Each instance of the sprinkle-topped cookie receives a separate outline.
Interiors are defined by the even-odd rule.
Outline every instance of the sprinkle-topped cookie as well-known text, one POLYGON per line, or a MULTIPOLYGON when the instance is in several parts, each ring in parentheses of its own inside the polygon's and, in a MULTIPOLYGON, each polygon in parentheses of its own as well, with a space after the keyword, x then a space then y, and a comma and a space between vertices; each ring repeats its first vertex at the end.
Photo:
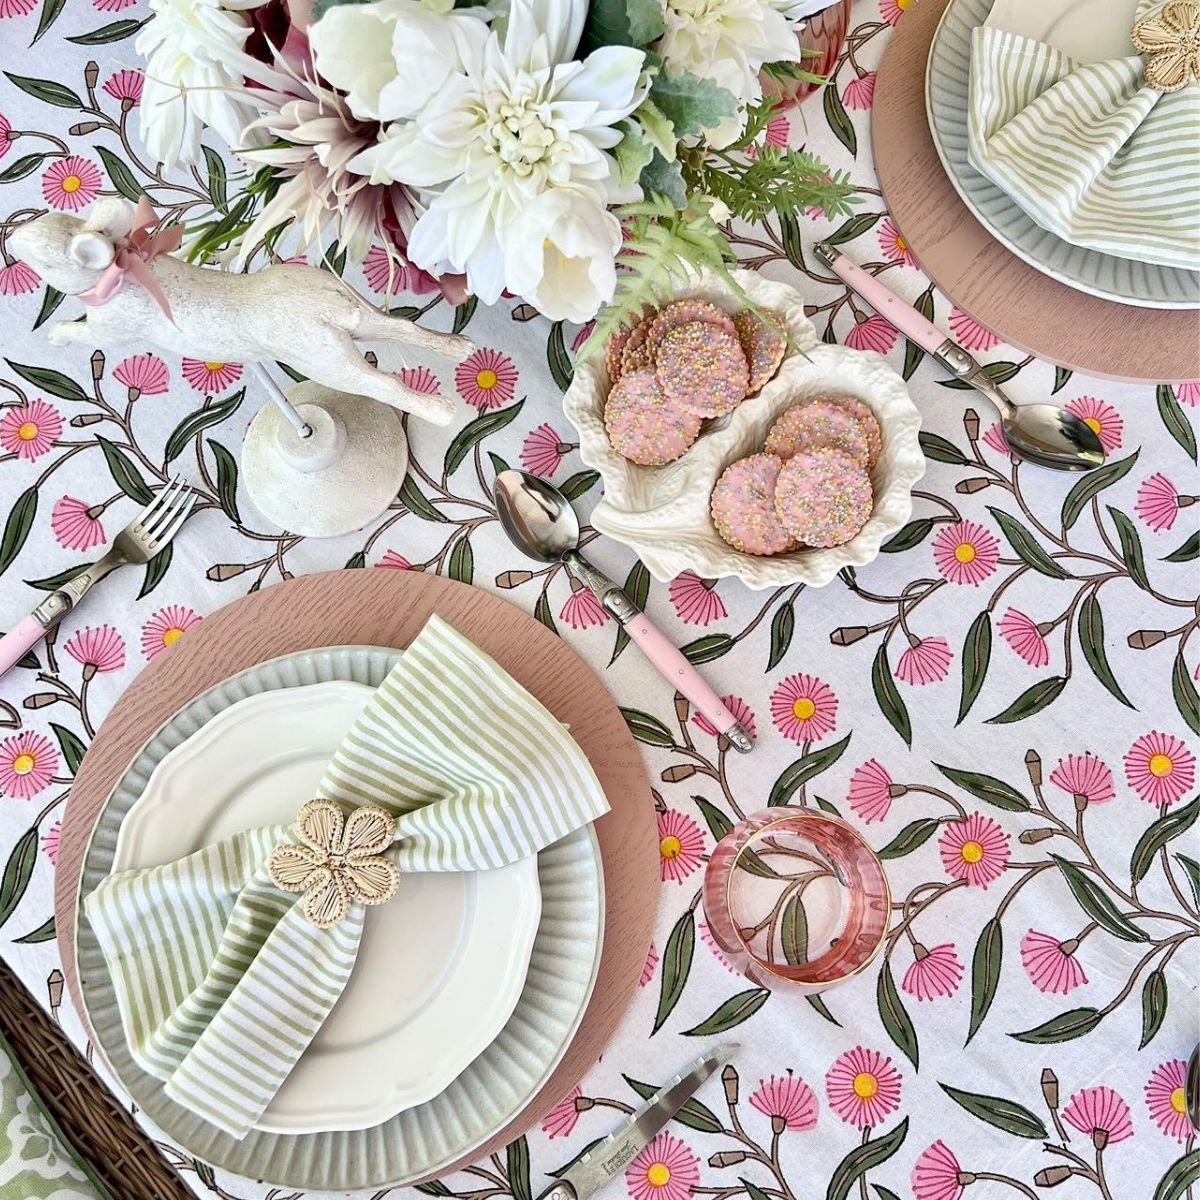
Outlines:
POLYGON ((659 346, 656 365, 657 378, 665 394, 681 406, 701 417, 718 417, 730 412, 745 397, 749 376, 745 355, 735 335, 716 325, 703 321, 694 321, 668 330, 659 346))
POLYGON ((853 413, 830 398, 814 397, 789 408, 775 421, 768 433, 765 446, 767 452, 787 460, 802 451, 823 448, 838 449, 849 455, 865 468, 870 462, 870 441, 866 426, 853 413))
POLYGON ((653 320, 648 335, 648 341, 653 353, 657 354, 658 348, 667 332, 674 328, 696 321, 717 325, 730 333, 736 333, 735 320, 717 305, 699 298, 687 298, 672 302, 664 307, 653 320))
POLYGON ((799 541, 812 547, 831 547, 844 544, 860 531, 871 515, 873 500, 870 478, 862 464, 840 450, 828 448, 799 451, 783 465, 779 472, 775 495, 777 515, 784 528, 799 541))
POLYGON ((882 451, 882 438, 880 426, 873 412, 866 404, 854 397, 846 395, 832 395, 824 398, 840 406, 858 418, 866 430, 869 446, 868 469, 874 469, 882 451))
POLYGON ((785 355, 787 344, 783 318, 772 310, 763 310, 763 317, 751 310, 741 310, 734 316, 733 322, 749 366, 748 393, 753 394, 759 391, 776 373, 785 355))
POLYGON ((622 359, 624 348, 634 327, 629 325, 620 328, 611 336, 605 346, 605 361, 609 377, 610 387, 618 381, 622 373, 622 359))
POLYGON ((620 374, 623 376, 635 371, 653 370, 654 361, 647 342, 647 336, 653 317, 644 315, 631 329, 622 349, 621 368, 620 374))
POLYGON ((604 412, 605 427, 611 444, 623 456, 640 465, 661 466, 678 458, 693 444, 699 432, 702 419, 666 399, 652 372, 643 370, 625 373, 611 390, 604 412))
POLYGON ((796 543, 782 523, 776 511, 776 485, 782 465, 781 460, 769 454, 757 454, 732 463, 720 476, 711 497, 710 508, 714 524, 720 537, 739 552, 756 555, 772 555, 795 549, 796 543))

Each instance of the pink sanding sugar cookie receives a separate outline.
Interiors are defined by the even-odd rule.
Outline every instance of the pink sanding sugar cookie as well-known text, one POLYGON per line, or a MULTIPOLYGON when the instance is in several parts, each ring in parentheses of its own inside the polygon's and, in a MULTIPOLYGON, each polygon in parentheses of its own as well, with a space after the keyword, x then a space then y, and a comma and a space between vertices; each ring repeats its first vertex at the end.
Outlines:
POLYGON ((708 301, 697 298, 686 298, 669 303, 661 310, 652 322, 648 334, 648 341, 653 353, 657 353, 661 341, 670 330, 682 325, 698 321, 716 325, 731 333, 736 333, 735 322, 722 308, 708 301))
POLYGON ((749 309, 738 312, 733 319, 735 329, 748 362, 750 375, 748 389, 751 394, 758 392, 776 373, 785 355, 787 344, 783 318, 772 310, 763 310, 763 316, 749 309))
POLYGON ((784 464, 779 473, 775 495, 776 510, 782 524, 790 534, 804 544, 815 547, 831 547, 844 544, 859 532, 872 514, 873 496, 870 479, 863 465, 840 450, 828 448, 799 451, 784 464))
POLYGON ((874 469, 882 451, 882 440, 881 429, 877 419, 872 411, 866 404, 854 397, 846 395, 833 395, 824 398, 842 407, 858 418, 866 430, 869 444, 868 469, 874 469))
POLYGON ((745 355, 735 335, 716 325, 703 321, 693 321, 668 331, 659 345, 656 362, 656 375, 664 393, 682 407, 702 417, 718 417, 732 411, 745 397, 749 376, 745 355))
POLYGON ((724 541, 740 552, 755 555, 772 555, 795 549, 796 543, 780 520, 776 510, 776 484, 783 463, 775 456, 760 453, 734 462, 720 476, 712 494, 710 504, 711 514, 718 533, 724 541))
POLYGON ((827 448, 840 449, 866 468, 870 464, 870 440, 864 423, 848 409, 828 398, 817 397, 803 401, 787 410, 777 418, 767 434, 765 450, 787 461, 800 451, 827 448))
POLYGON ((605 427, 612 445, 623 456, 640 465, 659 466, 677 459, 695 442, 702 421, 699 417, 682 409, 665 398, 652 373, 648 371, 634 371, 622 376, 610 392, 604 414, 605 427))

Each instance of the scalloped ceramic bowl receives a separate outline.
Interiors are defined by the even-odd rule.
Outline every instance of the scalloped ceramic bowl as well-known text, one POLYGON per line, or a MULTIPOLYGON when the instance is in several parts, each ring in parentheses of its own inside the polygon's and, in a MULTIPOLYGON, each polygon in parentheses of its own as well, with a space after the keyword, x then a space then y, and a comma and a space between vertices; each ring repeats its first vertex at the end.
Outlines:
MULTIPOLYGON (((822 343, 804 312, 802 296, 793 288, 745 270, 734 275, 756 304, 779 311, 787 321, 792 347, 777 375, 755 396, 744 401, 725 421, 713 423, 680 460, 656 469, 631 463, 612 448, 603 425, 604 404, 610 387, 603 354, 594 353, 579 365, 564 399, 564 412, 580 434, 580 458, 602 476, 605 494, 591 515, 593 528, 635 549, 655 579, 666 581, 689 569, 706 578, 736 577, 755 590, 802 582, 823 587, 844 567, 864 565, 877 557, 881 543, 909 520, 912 506, 911 490, 924 473, 926 461, 918 443, 920 415, 902 378, 878 354, 822 343), (872 515, 859 534, 842 546, 768 557, 740 554, 718 536, 709 513, 709 497, 723 469, 736 460, 761 450, 771 424, 783 411, 805 397, 830 393, 850 394, 870 406, 883 433, 883 452, 872 474, 875 502, 872 515)), ((678 296, 700 296, 734 313, 743 306, 731 289, 712 273, 706 273, 678 296)))

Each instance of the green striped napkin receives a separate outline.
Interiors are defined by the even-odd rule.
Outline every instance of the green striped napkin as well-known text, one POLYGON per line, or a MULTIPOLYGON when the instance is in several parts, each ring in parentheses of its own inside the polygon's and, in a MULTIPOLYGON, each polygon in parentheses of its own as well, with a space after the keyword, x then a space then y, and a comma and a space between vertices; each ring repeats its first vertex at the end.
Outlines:
MULTIPOLYGON (((1035 222, 1070 243, 1120 257, 1200 271, 1200 83, 1194 80, 1177 92, 1162 93, 1147 85, 1143 60, 1137 55, 1082 64, 1046 43, 983 24, 973 31, 970 62, 969 159, 974 168, 1005 191, 1035 222)), ((1137 15, 1139 20, 1163 7, 1155 0, 1142 0, 1137 15)))
MULTIPOLYGON (((137 1064, 164 1083, 168 1096, 237 1138, 249 1133, 324 1021, 353 971, 365 913, 364 904, 353 903, 345 920, 325 930, 307 919, 300 896, 277 888, 268 876, 267 861, 275 846, 298 840, 291 826, 253 829, 162 867, 117 873, 100 884, 84 903, 113 979, 125 1034, 137 1064)), ((396 840, 389 854, 400 871, 471 871, 498 868, 535 853, 609 811, 607 801, 585 756, 563 725, 494 661, 437 616, 433 616, 365 706, 324 774, 319 795, 351 808, 374 804, 396 815, 396 840)), ((297 809, 311 797, 297 796, 297 809)))

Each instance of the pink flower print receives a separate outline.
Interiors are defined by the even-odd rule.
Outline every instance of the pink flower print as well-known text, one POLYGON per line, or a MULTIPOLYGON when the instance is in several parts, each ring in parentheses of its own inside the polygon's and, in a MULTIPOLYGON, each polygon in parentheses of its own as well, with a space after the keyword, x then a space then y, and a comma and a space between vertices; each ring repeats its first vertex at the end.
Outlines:
POLYGON ((697 930, 702 941, 719 964, 732 974, 738 974, 737 970, 733 967, 725 953, 714 937, 708 924, 701 920, 697 925, 697 930))
POLYGON ((56 866, 61 836, 61 820, 56 820, 46 833, 42 834, 40 840, 41 848, 46 855, 52 866, 56 866))
POLYGON ((912 0, 881 0, 880 6, 882 18, 894 27, 910 6, 912 0))
POLYGON ((1190 381, 1178 384, 1175 389, 1177 399, 1182 403, 1195 407, 1200 404, 1200 381, 1190 381))
POLYGON ((13 142, 11 123, 3 114, 0 114, 0 159, 4 158, 10 150, 13 142))
POLYGON ((373 245, 368 251, 362 263, 363 274, 368 285, 375 293, 394 292, 398 290, 398 280, 400 269, 400 260, 394 251, 390 256, 385 246, 373 245))
POLYGON ((388 549, 375 566, 380 568, 402 570, 412 570, 412 565, 408 559, 394 550, 388 549))
POLYGON ((910 638, 910 646, 903 652, 895 668, 895 677, 910 685, 923 685, 942 681, 948 674, 953 653, 946 639, 939 636, 932 636, 924 639, 910 638))
MULTIPOLYGON (((752 740, 757 737, 756 718, 751 708, 745 700, 733 694, 721 696, 722 702, 728 710, 747 731, 752 740)), ((709 736, 718 737, 721 733, 705 715, 697 711, 693 716, 693 722, 709 736)))
POLYGON ((159 395, 165 393, 169 386, 169 373, 165 363, 154 354, 147 353, 129 357, 121 361, 114 370, 114 377, 128 388, 130 400, 135 400, 141 395, 159 395))
POLYGON ((952 332, 959 345, 970 351, 988 351, 1000 344, 1000 339, 963 310, 956 305, 952 309, 949 324, 952 332))
POLYGON ((941 529, 933 543, 933 556, 939 571, 949 582, 977 587, 996 570, 999 557, 999 543, 995 536, 979 524, 969 521, 961 521, 941 529))
POLYGON ((100 520, 99 506, 88 506, 85 501, 64 495, 53 507, 51 514, 51 530, 58 543, 64 548, 74 550, 87 550, 106 541, 106 535, 100 520))
POLYGON ((176 641, 189 629, 202 619, 191 610, 181 605, 168 605, 158 611, 143 625, 141 635, 141 649, 147 660, 151 661, 176 641))
POLYGON ((631 1200, 689 1200, 692 1189, 699 1184, 699 1160, 685 1144, 668 1132, 662 1132, 632 1160, 624 1175, 631 1200))
POLYGON ((901 984, 902 990, 922 1001, 951 996, 958 989, 963 977, 964 969, 952 944, 946 943, 927 949, 919 944, 914 946, 914 961, 905 973, 901 984))
POLYGON ((892 1064, 892 1060, 875 1050, 857 1046, 839 1056, 826 1074, 826 1092, 829 1104, 841 1119, 856 1128, 877 1127, 900 1105, 902 1077, 892 1064))
POLYGON ((1171 530, 1181 506, 1177 488, 1169 479, 1160 473, 1156 473, 1147 479, 1139 486, 1134 510, 1139 519, 1155 532, 1171 530))
POLYGON ((62 433, 63 425, 61 417, 55 408, 39 398, 7 409, 0 421, 0 445, 8 452, 24 460, 35 460, 50 450, 54 442, 62 433))
POLYGON ((555 429, 548 423, 543 423, 530 432, 525 438, 520 455, 520 461, 524 469, 536 475, 551 478, 560 467, 562 459, 572 446, 564 441, 555 429))
POLYGON ((98 627, 86 627, 76 632, 65 645, 65 651, 85 668, 83 674, 85 681, 97 673, 110 673, 121 670, 125 664, 125 642, 114 627, 106 624, 98 627))
POLYGON ((133 6, 138 0, 92 0, 93 6, 98 10, 102 12, 119 12, 133 6))
POLYGON ((659 813, 657 820, 661 875, 662 881, 682 882, 700 865, 705 847, 704 836, 696 822, 688 816, 676 810, 669 809, 659 813))
POLYGON ((1139 737, 1124 757, 1126 780, 1142 799, 1158 807, 1175 803, 1192 787, 1195 779, 1195 756, 1180 739, 1168 734, 1153 731, 1139 737))
POLYGON ((480 411, 498 407, 512 400, 519 373, 512 359, 491 348, 482 348, 474 352, 455 369, 455 381, 458 392, 465 401, 480 411))
POLYGON ((780 1078, 772 1074, 767 1081, 760 1080, 757 1088, 748 1099, 751 1106, 770 1118, 773 1133, 778 1135, 785 1131, 802 1132, 815 1128, 818 1117, 818 1101, 813 1089, 799 1077, 789 1072, 780 1078))
POLYGON ((960 1200, 967 1182, 972 1182, 974 1177, 963 1172, 954 1153, 939 1139, 923 1151, 916 1160, 911 1177, 911 1184, 915 1200, 960 1200))
POLYGON ((902 236, 894 222, 890 217, 886 217, 880 225, 878 234, 880 246, 884 257, 893 262, 900 262, 911 267, 917 267, 916 259, 912 254, 906 239, 902 236))
POLYGON ((651 941, 639 981, 639 987, 644 988, 652 981, 660 956, 653 941, 651 941))
POLYGON ((1144 1088, 1146 1103, 1151 1117, 1165 1136, 1182 1143, 1192 1136, 1193 1131, 1187 1114, 1186 1093, 1186 1063, 1181 1058, 1162 1063, 1153 1070, 1144 1088))
POLYGON ((874 314, 862 318, 848 331, 844 339, 844 344, 849 348, 856 350, 870 350, 879 353, 886 353, 895 345, 898 335, 894 327, 881 316, 874 314))
POLYGON ((59 755, 49 739, 39 733, 29 731, 4 739, 0 744, 0 794, 26 800, 44 790, 56 773, 59 763, 59 755))
POLYGON ((984 443, 1001 455, 1012 458, 1012 451, 1003 433, 1002 428, 999 422, 994 422, 983 435, 984 443))
POLYGON ((74 212, 89 205, 95 198, 104 181, 97 167, 88 160, 74 155, 54 162, 42 175, 42 193, 47 203, 53 207, 74 212))
MULTIPOLYGON (((788 118, 785 114, 779 113, 770 118, 761 137, 762 146, 782 149, 787 146, 790 134, 790 123, 788 118)), ((758 144, 753 143, 745 148, 744 153, 749 157, 753 158, 757 156, 759 148, 758 144)), ((822 210, 818 209, 810 209, 808 215, 821 214, 822 210)))
POLYGON ((1129 1106, 1122 1097, 1112 1089, 1104 1085, 1083 1089, 1072 1096, 1063 1110, 1063 1118, 1080 1132, 1090 1136, 1097 1148, 1122 1141, 1134 1135, 1129 1106))
POLYGON ((716 620, 724 619, 727 615, 726 607, 716 590, 717 583, 716 579, 703 579, 690 570, 686 570, 670 582, 668 589, 668 595, 680 619, 688 623, 706 626, 716 620))
POLYGON ((0 0, 0 19, 28 15, 36 5, 36 0, 0 0))
POLYGON ((570 594, 558 616, 576 630, 605 624, 610 618, 610 614, 590 590, 582 586, 570 594))
POLYGON ((577 1085, 546 1115, 541 1124, 542 1131, 551 1139, 568 1136, 572 1133, 580 1115, 575 1102, 582 1094, 582 1088, 577 1085))
POLYGON ((945 869, 951 877, 963 880, 970 886, 977 886, 985 889, 1001 875, 1010 857, 1010 838, 994 820, 974 811, 965 819, 949 823, 939 839, 939 851, 945 869))
POLYGON ((0 295, 17 295, 26 294, 37 290, 41 280, 35 271, 21 260, 11 260, 0 267, 0 295))
POLYGON ((592 320, 585 323, 576 334, 571 344, 571 349, 573 353, 577 353, 586 342, 594 330, 596 321, 592 320))
POLYGON ((214 394, 229 388, 241 378, 243 371, 242 364, 198 360, 185 357, 182 360, 182 375, 195 390, 204 394, 214 394))
POLYGON ((1115 795, 1112 773, 1108 765, 1088 751, 1080 756, 1069 754, 1065 759, 1061 759, 1050 775, 1051 783, 1076 799, 1092 804, 1105 803, 1112 800, 1115 795))
POLYGON ((398 374, 400 381, 407 387, 419 393, 426 395, 440 395, 440 384, 436 377, 427 367, 421 366, 413 368, 403 368, 398 374))
POLYGON ((849 81, 843 90, 842 97, 845 107, 849 109, 865 110, 872 107, 877 77, 877 72, 868 72, 849 81))
POLYGON ((1123 436, 1124 423, 1122 418, 1114 407, 1106 402, 1089 396, 1083 396, 1066 405, 1067 410, 1077 416, 1097 434, 1105 451, 1110 453, 1120 447, 1123 436))
POLYGON ((786 677, 773 692, 770 699, 772 718, 776 726, 783 735, 798 744, 820 740, 835 730, 838 700, 831 688, 818 678, 801 673, 786 677))
POLYGON ((1019 945, 1021 962, 1033 986, 1043 993, 1065 994, 1088 981, 1081 965, 1074 956, 1079 943, 1075 938, 1063 942, 1051 935, 1030 928, 1019 945))
POLYGON ((123 69, 111 76, 103 85, 103 89, 108 95, 121 102, 126 111, 140 104, 145 77, 141 71, 134 69, 123 69))
POLYGON ((875 758, 866 761, 852 773, 848 795, 848 801, 853 812, 866 823, 882 820, 889 812, 894 795, 903 794, 904 788, 895 786, 889 772, 875 758))
POLYGON ((1048 665, 1050 657, 1049 650, 1042 627, 1026 614, 1010 607, 1001 619, 998 627, 1001 637, 1019 657, 1029 665, 1040 668, 1048 665))

